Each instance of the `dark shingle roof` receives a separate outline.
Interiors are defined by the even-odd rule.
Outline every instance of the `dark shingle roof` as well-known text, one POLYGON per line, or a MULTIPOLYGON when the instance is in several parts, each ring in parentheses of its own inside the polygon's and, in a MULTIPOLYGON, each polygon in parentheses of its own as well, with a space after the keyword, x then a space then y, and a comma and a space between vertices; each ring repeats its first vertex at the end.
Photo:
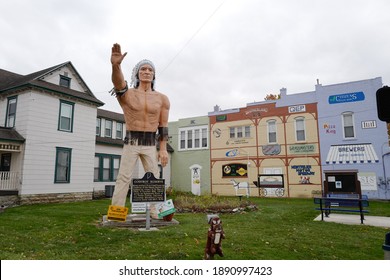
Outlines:
POLYGON ((6 140, 10 141, 23 143, 25 140, 25 138, 23 137, 13 128, 0 127, 0 140, 6 140))
POLYGON ((123 146, 123 140, 119 139, 113 139, 109 137, 104 137, 96 136, 96 144, 103 144, 117 146, 123 146))
POLYGON ((98 118, 102 118, 106 119, 113 120, 125 123, 124 115, 123 114, 110 111, 101 109, 97 109, 97 116, 98 118))
POLYGON ((28 88, 34 88, 38 90, 44 90, 61 94, 73 97, 82 100, 91 102, 99 106, 105 105, 104 103, 95 97, 91 91, 73 66, 70 61, 42 70, 26 75, 21 75, 4 70, 0 68, 0 95, 17 90, 28 88), (77 91, 58 85, 41 80, 40 78, 47 74, 54 71, 59 68, 63 67, 68 66, 72 68, 73 70, 77 74, 80 79, 80 81, 87 90, 84 92, 77 91))
POLYGON ((7 71, 3 69, 0 69, 0 92, 3 88, 7 88, 10 85, 16 81, 21 79, 23 76, 18 74, 7 71))

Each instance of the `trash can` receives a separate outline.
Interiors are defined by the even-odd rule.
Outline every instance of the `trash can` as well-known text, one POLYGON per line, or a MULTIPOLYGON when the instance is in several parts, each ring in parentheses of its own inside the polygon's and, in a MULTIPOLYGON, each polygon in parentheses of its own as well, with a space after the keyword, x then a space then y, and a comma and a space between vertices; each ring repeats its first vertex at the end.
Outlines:
POLYGON ((384 251, 384 259, 386 260, 390 260, 390 232, 385 235, 385 245, 384 243, 382 247, 384 251))
POLYGON ((114 190, 115 186, 116 185, 106 185, 105 188, 105 197, 107 198, 111 198, 113 195, 114 190))

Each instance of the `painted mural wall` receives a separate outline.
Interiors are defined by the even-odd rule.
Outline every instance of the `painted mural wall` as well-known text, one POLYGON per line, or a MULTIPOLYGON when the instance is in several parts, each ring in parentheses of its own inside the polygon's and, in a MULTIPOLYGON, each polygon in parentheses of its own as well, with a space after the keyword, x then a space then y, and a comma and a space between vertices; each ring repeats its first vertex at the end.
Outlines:
POLYGON ((289 106, 276 107, 276 102, 264 102, 261 104, 257 104, 234 110, 216 112, 210 115, 210 125, 211 135, 210 140, 212 193, 222 195, 236 195, 235 183, 248 182, 251 196, 298 197, 310 197, 321 191, 321 170, 320 166, 316 104, 301 104, 289 106), (259 175, 263 175, 263 179, 259 180, 259 175))
POLYGON ((381 78, 371 79, 326 86, 316 85, 316 95, 318 99, 319 125, 319 131, 321 146, 321 155, 323 170, 349 170, 354 169, 358 170, 358 177, 361 184, 362 194, 368 195, 369 198, 386 199, 390 199, 390 171, 389 156, 390 152, 387 131, 387 124, 379 120, 377 115, 376 98, 376 91, 383 86, 381 78))

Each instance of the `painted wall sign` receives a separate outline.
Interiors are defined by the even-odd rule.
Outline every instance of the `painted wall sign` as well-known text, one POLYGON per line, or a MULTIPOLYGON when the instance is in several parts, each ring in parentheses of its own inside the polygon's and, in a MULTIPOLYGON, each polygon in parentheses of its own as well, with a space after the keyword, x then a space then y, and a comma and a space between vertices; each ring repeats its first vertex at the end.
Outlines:
POLYGON ((295 165, 291 166, 291 168, 296 170, 296 171, 299 176, 306 175, 304 176, 311 175, 315 175, 315 172, 311 171, 312 167, 311 165, 295 165))
POLYGON ((373 144, 353 144, 349 145, 332 145, 329 150, 326 160, 326 164, 343 164, 379 162, 378 157, 372 145, 373 144))
POLYGON ((214 137, 219 138, 220 137, 222 133, 221 129, 217 128, 218 129, 213 130, 213 133, 214 137))
POLYGON ((352 146, 347 146, 339 147, 338 149, 339 153, 353 153, 364 152, 366 147, 364 146, 366 145, 356 145, 352 146))
POLYGON ((268 109, 266 108, 258 108, 250 110, 246 112, 245 111, 246 116, 253 118, 258 118, 260 117, 262 112, 268 112, 268 109))
POLYGON ((376 173, 372 172, 359 172, 358 175, 358 180, 360 181, 361 185, 361 189, 367 191, 377 191, 377 178, 376 173))
POLYGON ((329 104, 336 104, 341 103, 354 102, 361 101, 365 100, 365 96, 363 92, 355 92, 353 93, 348 93, 335 95, 329 96, 328 100, 329 104))
POLYGON ((227 119, 227 115, 217 115, 216 118, 217 123, 218 122, 222 121, 226 121, 227 119))
POLYGON ((315 174, 315 172, 311 170, 313 166, 309 165, 294 165, 290 167, 296 170, 297 173, 300 177, 299 183, 302 184, 311 184, 310 180, 310 176, 316 175, 315 174))
POLYGON ((235 149, 227 151, 225 155, 227 156, 225 157, 235 157, 239 155, 239 153, 238 149, 235 149))
POLYGON ((264 188, 284 188, 284 182, 283 175, 281 174, 259 174, 258 177, 258 181, 259 187, 264 188))
POLYGON ((245 139, 238 139, 228 140, 226 143, 226 145, 238 145, 247 144, 249 143, 248 139, 244 138, 245 139))
POLYGON ((311 144, 303 144, 301 145, 291 145, 289 146, 289 150, 290 154, 304 154, 315 153, 315 145, 311 144))
POLYGON ((291 113, 305 112, 306 110, 306 109, 305 105, 297 105, 295 106, 289 106, 288 108, 288 112, 291 113))
POLYGON ((366 129, 375 128, 377 127, 376 121, 374 120, 370 120, 372 121, 362 121, 361 123, 362 129, 366 129))
POLYGON ((325 133, 328 134, 336 134, 336 125, 332 124, 324 123, 323 128, 325 133))
POLYGON ((264 155, 276 155, 280 154, 281 150, 281 146, 280 144, 277 144, 273 145, 266 145, 262 146, 262 151, 264 155))
POLYGON ((247 169, 247 165, 243 164, 234 163, 232 164, 223 165, 222 168, 222 176, 225 177, 247 177, 247 173, 248 173, 247 169))

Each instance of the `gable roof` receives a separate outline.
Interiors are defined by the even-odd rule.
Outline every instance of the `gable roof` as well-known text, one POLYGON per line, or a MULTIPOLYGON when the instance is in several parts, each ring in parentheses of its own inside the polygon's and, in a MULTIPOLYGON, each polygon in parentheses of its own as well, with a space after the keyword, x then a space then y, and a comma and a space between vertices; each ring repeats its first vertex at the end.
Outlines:
POLYGON ((88 101, 93 103, 98 106, 104 105, 103 102, 96 98, 85 82, 84 82, 72 63, 69 61, 64 63, 54 66, 26 75, 21 75, 4 70, 5 69, 0 69, 0 95, 11 92, 15 91, 19 91, 28 88, 33 88, 39 90, 44 90, 57 93, 76 98, 80 100, 88 101), (84 92, 77 91, 72 89, 51 83, 44 81, 43 77, 65 66, 70 67, 76 74, 83 88, 85 88, 84 92))

